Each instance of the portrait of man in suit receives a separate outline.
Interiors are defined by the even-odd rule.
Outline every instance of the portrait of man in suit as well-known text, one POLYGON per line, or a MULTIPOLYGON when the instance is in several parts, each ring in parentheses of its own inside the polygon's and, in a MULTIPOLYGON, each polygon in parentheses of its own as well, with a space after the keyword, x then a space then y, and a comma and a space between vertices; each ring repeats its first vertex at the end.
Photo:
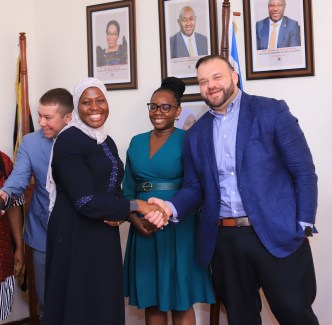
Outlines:
POLYGON ((257 50, 271 49, 289 47, 301 46, 300 27, 297 21, 290 18, 284 15, 286 4, 286 0, 268 0, 268 10, 269 16, 262 20, 256 22, 256 38, 257 50))
POLYGON ((186 57, 195 57, 209 54, 208 53, 207 42, 207 37, 199 33, 195 32, 196 16, 193 8, 189 6, 184 6, 180 11, 179 16, 177 22, 181 30, 174 35, 170 37, 170 47, 171 59, 175 58, 186 57))

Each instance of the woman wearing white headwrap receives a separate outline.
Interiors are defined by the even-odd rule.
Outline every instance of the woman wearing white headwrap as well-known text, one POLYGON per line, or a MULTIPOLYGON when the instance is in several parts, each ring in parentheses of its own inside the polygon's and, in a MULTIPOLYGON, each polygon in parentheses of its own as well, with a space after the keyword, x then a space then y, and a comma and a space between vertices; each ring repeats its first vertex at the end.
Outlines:
POLYGON ((45 307, 43 325, 102 324, 124 325, 123 275, 122 270, 122 260, 118 225, 129 216, 130 212, 134 210, 145 213, 156 208, 141 200, 131 201, 124 198, 121 189, 121 184, 123 173, 123 165, 119 157, 115 143, 107 134, 103 127, 109 112, 106 87, 95 78, 86 78, 78 83, 74 90, 74 108, 72 122, 58 136, 53 148, 52 177, 48 178, 48 188, 53 195, 54 205, 49 219, 47 241, 46 282, 45 307), (116 226, 111 227, 103 221, 113 222, 116 226), (56 191, 51 189, 56 185, 56 191))

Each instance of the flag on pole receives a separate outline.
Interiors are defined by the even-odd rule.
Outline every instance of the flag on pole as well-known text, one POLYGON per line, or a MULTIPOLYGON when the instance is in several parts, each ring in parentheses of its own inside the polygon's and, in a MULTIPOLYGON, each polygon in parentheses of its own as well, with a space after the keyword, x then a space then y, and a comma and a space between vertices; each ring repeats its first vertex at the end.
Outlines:
POLYGON ((15 119, 14 134, 13 138, 14 146, 14 160, 15 162, 16 158, 18 148, 23 136, 22 131, 22 107, 21 94, 20 73, 20 57, 19 55, 17 62, 17 66, 16 85, 16 108, 15 119))
POLYGON ((229 32, 229 46, 230 50, 229 57, 229 61, 233 67, 236 72, 238 73, 239 79, 239 83, 238 85, 241 90, 243 90, 242 76, 241 73, 237 48, 235 33, 234 23, 232 19, 230 19, 229 32))
MULTIPOLYGON (((13 138, 14 150, 14 162, 16 159, 16 157, 19 145, 22 140, 22 139, 26 132, 23 127, 24 121, 24 115, 22 103, 22 96, 21 74, 21 59, 20 54, 17 61, 17 65, 16 88, 16 105, 15 122, 13 138)), ((29 132, 33 132, 34 128, 30 111, 30 108, 29 110, 29 132)))
MULTIPOLYGON (((16 158, 19 145, 21 142, 24 135, 34 131, 29 104, 27 67, 26 48, 26 37, 24 32, 21 32, 19 38, 19 43, 20 53, 17 64, 16 89, 16 113, 14 131, 14 158, 16 158)), ((31 324, 36 324, 38 319, 38 304, 35 286, 34 271, 32 255, 32 250, 29 246, 25 245, 25 264, 26 266, 24 274, 24 281, 20 286, 23 291, 28 291, 30 318, 31 324)), ((28 214, 28 208, 31 198, 33 190, 33 176, 31 182, 25 192, 25 198, 26 202, 24 208, 24 219, 25 221, 28 214)))

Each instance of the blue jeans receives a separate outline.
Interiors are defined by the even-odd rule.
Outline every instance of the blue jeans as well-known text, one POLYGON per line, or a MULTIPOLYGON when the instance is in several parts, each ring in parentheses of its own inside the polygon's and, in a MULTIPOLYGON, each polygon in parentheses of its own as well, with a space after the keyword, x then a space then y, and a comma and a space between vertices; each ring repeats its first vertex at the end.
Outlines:
POLYGON ((35 276, 35 283, 36 291, 39 302, 39 316, 40 320, 42 320, 44 304, 44 298, 45 280, 45 276, 46 256, 46 252, 41 252, 37 250, 33 249, 33 260, 35 276))

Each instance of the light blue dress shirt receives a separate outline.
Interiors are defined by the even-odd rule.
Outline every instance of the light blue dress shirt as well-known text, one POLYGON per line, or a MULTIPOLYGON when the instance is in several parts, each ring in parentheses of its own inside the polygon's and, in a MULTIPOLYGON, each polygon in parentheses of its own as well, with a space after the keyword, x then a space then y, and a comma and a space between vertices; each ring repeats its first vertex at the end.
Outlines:
MULTIPOLYGON (((214 116, 213 128, 214 145, 219 178, 220 192, 220 206, 219 217, 240 217, 246 215, 239 192, 237 181, 235 159, 236 136, 239 114, 241 98, 242 93, 240 89, 237 95, 227 108, 227 114, 218 114, 211 109, 208 112, 214 116)), ((167 201, 172 210, 173 214, 170 220, 175 223, 178 222, 177 216, 177 212, 174 206, 171 202, 167 201)))
POLYGON ((220 209, 219 216, 224 217, 240 217, 246 215, 242 202, 237 183, 235 150, 236 146, 236 138, 239 115, 240 105, 242 92, 239 90, 237 95, 227 108, 226 114, 221 114, 217 113, 211 109, 209 112, 214 116, 213 125, 213 135, 214 147, 218 172, 220 191, 220 209))

